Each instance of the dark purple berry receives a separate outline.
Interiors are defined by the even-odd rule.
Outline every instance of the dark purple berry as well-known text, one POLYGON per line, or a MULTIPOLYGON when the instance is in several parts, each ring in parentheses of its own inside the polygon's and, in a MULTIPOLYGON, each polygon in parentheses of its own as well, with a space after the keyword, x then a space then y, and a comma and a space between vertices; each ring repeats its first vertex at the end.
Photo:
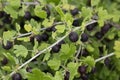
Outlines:
POLYGON ((51 28, 54 33, 56 30, 55 26, 52 26, 51 28))
POLYGON ((56 30, 55 26, 51 26, 53 27, 49 27, 45 30, 48 32, 53 32, 51 31, 55 32, 56 30))
POLYGON ((12 75, 12 80, 22 80, 22 77, 20 73, 16 73, 12 75))
POLYGON ((84 32, 81 36, 81 41, 83 42, 87 42, 88 40, 88 35, 85 33, 84 32))
POLYGON ((32 72, 32 68, 31 67, 27 67, 26 70, 26 71, 31 73, 32 72))
POLYGON ((76 26, 80 26, 80 22, 79 19, 75 19, 72 24, 72 25, 78 27, 76 26))
POLYGON ((55 53, 58 53, 60 50, 60 46, 58 45, 54 45, 56 46, 53 46, 51 51, 55 53))
POLYGON ((88 75, 82 75, 81 78, 83 80, 88 80, 88 75))
POLYGON ((52 27, 49 27, 45 30, 48 32, 52 32, 52 27))
POLYGON ((66 71, 65 75, 64 76, 64 80, 69 80, 70 74, 70 72, 66 71))
POLYGON ((91 71, 91 72, 93 75, 96 71, 96 67, 93 67, 91 71))
POLYGON ((7 50, 11 49, 13 46, 13 42, 9 41, 8 40, 5 46, 3 43, 3 48, 7 50))
POLYGON ((42 36, 40 35, 36 35, 35 38, 38 42, 41 42, 42 40, 42 36))
POLYGON ((110 60, 111 59, 107 58, 104 60, 104 64, 108 67, 110 66, 110 60))
POLYGON ((99 24, 97 22, 92 24, 91 24, 87 26, 86 25, 86 29, 89 31, 91 31, 99 24))
POLYGON ((78 41, 79 36, 78 35, 76 32, 71 32, 69 35, 69 39, 71 42, 75 42, 78 41))
POLYGON ((95 35, 95 36, 97 39, 101 39, 103 36, 104 35, 100 32, 97 32, 95 35))
POLYGON ((87 67, 83 65, 78 67, 78 72, 82 75, 86 73, 87 69, 87 67))
POLYGON ((31 13, 28 11, 26 11, 24 17, 26 20, 30 20, 31 18, 31 13))
POLYGON ((5 56, 1 62, 2 65, 6 65, 8 62, 8 60, 5 56))
POLYGON ((101 33, 104 34, 108 32, 111 27, 111 25, 109 24, 105 24, 101 29, 101 33))
POLYGON ((34 43, 34 40, 35 36, 30 36, 30 42, 34 43))
POLYGON ((5 17, 2 21, 4 22, 2 23, 10 24, 12 22, 12 18, 10 17, 5 17))
POLYGON ((0 18, 3 18, 4 16, 4 11, 0 11, 0 18))
POLYGON ((74 16, 78 14, 79 12, 78 8, 73 8, 75 9, 71 10, 71 14, 74 16))
POLYGON ((42 41, 48 41, 49 37, 50 36, 46 33, 44 33, 40 36, 42 36, 42 41))

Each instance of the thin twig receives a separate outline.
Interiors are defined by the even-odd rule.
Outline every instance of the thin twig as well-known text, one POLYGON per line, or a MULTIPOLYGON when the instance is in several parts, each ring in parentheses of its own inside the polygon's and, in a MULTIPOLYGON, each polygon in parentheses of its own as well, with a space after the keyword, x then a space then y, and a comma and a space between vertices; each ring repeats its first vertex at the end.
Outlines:
MULTIPOLYGON (((40 3, 36 1, 34 2, 21 2, 21 4, 26 5, 36 5, 40 4, 40 3)), ((9 5, 9 2, 3 2, 4 5, 9 5)))
POLYGON ((21 4, 28 5, 39 5, 39 2, 35 1, 36 2, 21 2, 21 4))
MULTIPOLYGON (((12 38, 14 39, 22 37, 27 36, 32 34, 32 32, 27 32, 29 33, 20 34, 17 36, 12 38)), ((52 25, 53 26, 59 25, 65 23, 63 22, 57 22, 52 25)), ((42 31, 48 29, 46 28, 42 28, 39 30, 37 31, 42 31)))
POLYGON ((12 38, 14 39, 22 37, 27 36, 32 34, 32 32, 28 32, 28 33, 21 34, 15 37, 12 38))
POLYGON ((80 45, 76 55, 75 57, 77 58, 79 56, 82 46, 80 45))
POLYGON ((95 60, 95 62, 98 62, 105 59, 106 58, 110 57, 114 55, 115 55, 115 53, 111 53, 107 55, 102 57, 95 60))
MULTIPOLYGON (((69 35, 69 33, 67 34, 57 41, 50 46, 45 49, 44 49, 37 54, 33 57, 31 58, 20 66, 15 70, 11 73, 10 74, 11 77, 15 72, 23 67, 29 63, 40 55, 54 46, 64 39, 69 35)), ((94 21, 89 22, 91 23, 86 24, 86 26, 94 23, 98 21, 92 20, 94 21)), ((78 27, 73 30, 74 31, 79 30, 81 28, 79 27, 78 27)))

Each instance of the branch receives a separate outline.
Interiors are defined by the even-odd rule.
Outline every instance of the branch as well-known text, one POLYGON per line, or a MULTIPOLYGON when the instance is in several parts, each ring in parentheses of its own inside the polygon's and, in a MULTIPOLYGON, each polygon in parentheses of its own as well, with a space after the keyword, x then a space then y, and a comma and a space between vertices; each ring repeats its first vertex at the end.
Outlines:
MULTIPOLYGON (((28 32, 28 33, 21 34, 15 37, 12 38, 14 39, 22 37, 27 36, 32 34, 32 32, 28 32)), ((64 24, 64 22, 57 22, 52 25, 52 26, 61 25, 59 24, 64 24)), ((37 31, 42 31, 48 29, 46 28, 42 28, 39 30, 37 31)))
MULTIPOLYGON (((40 55, 54 46, 60 42, 68 36, 70 32, 68 33, 60 39, 54 43, 50 46, 45 49, 44 49, 37 54, 33 57, 31 58, 20 66, 14 71, 11 73, 10 74, 11 77, 15 72, 23 67, 29 63, 40 55)), ((94 23, 98 21, 92 20, 94 21, 89 22, 91 23, 86 24, 86 26, 94 23)), ((74 31, 79 30, 81 28, 79 27, 78 27, 73 30, 74 31)))
POLYGON ((116 54, 115 53, 111 53, 107 55, 102 57, 95 60, 95 62, 98 62, 104 59, 112 56, 116 54))
POLYGON ((40 3, 36 1, 34 2, 21 2, 21 4, 26 5, 39 5, 40 3))
MULTIPOLYGON (((40 3, 36 1, 32 2, 21 2, 21 4, 26 5, 39 5, 40 3)), ((3 2, 3 5, 9 5, 9 2, 3 2)))

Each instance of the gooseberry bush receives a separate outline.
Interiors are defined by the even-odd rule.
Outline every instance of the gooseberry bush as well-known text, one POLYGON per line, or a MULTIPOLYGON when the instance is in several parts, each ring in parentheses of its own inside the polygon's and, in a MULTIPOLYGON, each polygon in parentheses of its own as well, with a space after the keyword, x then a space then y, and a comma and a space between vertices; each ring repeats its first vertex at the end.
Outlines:
POLYGON ((0 0, 0 80, 120 80, 120 30, 119 32, 120 26, 120 0, 0 0))

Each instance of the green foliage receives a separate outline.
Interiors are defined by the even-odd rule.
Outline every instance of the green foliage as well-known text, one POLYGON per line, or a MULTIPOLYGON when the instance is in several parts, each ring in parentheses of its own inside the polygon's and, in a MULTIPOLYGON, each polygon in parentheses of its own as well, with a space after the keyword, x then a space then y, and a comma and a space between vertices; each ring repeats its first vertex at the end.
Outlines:
POLYGON ((76 74, 77 76, 77 69, 79 65, 80 64, 76 63, 70 62, 70 64, 69 62, 67 66, 68 68, 69 72, 70 70, 70 80, 73 80, 75 76, 76 74))
POLYGON ((40 18, 46 18, 47 17, 47 13, 43 10, 42 11, 42 7, 37 5, 34 10, 36 16, 38 16, 40 18))
MULTIPOLYGON (((19 73, 23 78, 19 80, 63 80, 66 78, 70 78, 67 80, 76 80, 80 79, 81 80, 84 76, 90 80, 119 80, 120 76, 120 59, 119 61, 120 55, 120 25, 119 27, 120 21, 120 9, 119 0, 33 0, 0 0, 0 58, 0 80, 11 80, 11 75, 10 77, 11 72, 15 72, 19 73), (77 42, 71 42, 69 37, 71 32, 75 32, 79 36, 77 42), (104 59, 104 56, 109 56, 103 61, 96 62, 95 60, 104 59), (82 67, 82 71, 78 69, 83 65, 87 66, 85 71, 85 67, 82 67), (89 39, 85 42, 81 40, 81 37, 84 37, 84 39, 89 39), (81 36, 84 32, 87 36, 81 36), (116 55, 111 57, 111 53, 113 53, 116 55), (94 68, 98 70, 94 71, 94 68), (6 43, 9 41, 10 43, 6 43), (55 51, 54 53, 53 48, 55 51), (30 70, 27 69, 30 68, 30 70)), ((74 35, 70 37, 74 41, 75 37, 74 35)))
POLYGON ((28 80, 39 80, 37 79, 42 80, 52 80, 52 77, 48 75, 47 75, 38 69, 37 70, 36 68, 32 70, 32 73, 28 73, 28 80))
POLYGON ((100 0, 94 0, 96 1, 92 0, 91 1, 92 6, 97 6, 99 4, 100 0))
POLYGON ((119 50, 120 45, 120 41, 115 41, 115 47, 114 45, 115 54, 117 58, 120 58, 120 48, 119 50))
POLYGON ((28 54, 28 50, 22 45, 14 45, 14 50, 15 48, 14 53, 15 53, 17 57, 20 56, 25 58, 28 54))
POLYGON ((98 10, 98 15, 99 19, 98 20, 99 26, 103 26, 104 25, 104 21, 110 19, 111 18, 110 14, 109 16, 107 10, 104 10, 103 7, 100 7, 98 10))
POLYGON ((74 56, 73 55, 75 54, 76 49, 75 45, 71 44, 70 45, 68 44, 63 44, 61 48, 61 52, 60 55, 61 60, 65 60, 70 58, 74 56))
POLYGON ((13 39, 13 35, 14 37, 16 33, 15 31, 5 31, 3 34, 4 45, 5 44, 6 44, 8 40, 12 40, 13 39))
POLYGON ((95 66, 95 62, 93 57, 89 56, 85 58, 84 62, 90 66, 90 67, 94 67, 95 66))
POLYGON ((56 26, 57 32, 62 33, 65 31, 65 25, 58 25, 56 26))
POLYGON ((32 30, 32 26, 29 24, 25 24, 24 27, 27 32, 30 32, 32 30))
POLYGON ((48 66, 50 66, 50 68, 54 70, 58 70, 61 64, 61 61, 59 59, 55 58, 53 58, 53 59, 48 61, 48 66))
POLYGON ((14 18, 18 18, 18 14, 15 9, 10 6, 6 6, 4 9, 5 13, 6 11, 8 15, 9 13, 11 17, 14 18))

